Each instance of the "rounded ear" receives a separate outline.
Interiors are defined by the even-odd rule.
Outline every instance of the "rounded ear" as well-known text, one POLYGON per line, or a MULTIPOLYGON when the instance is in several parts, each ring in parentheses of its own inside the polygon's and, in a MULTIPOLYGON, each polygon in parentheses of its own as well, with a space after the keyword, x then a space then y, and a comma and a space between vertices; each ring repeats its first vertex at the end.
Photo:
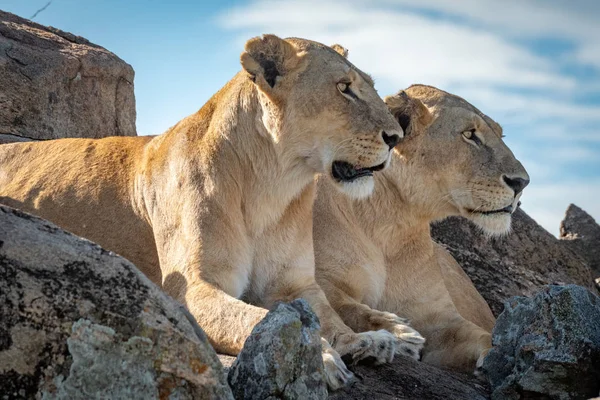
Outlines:
POLYGON ((385 97, 384 101, 392 114, 400 124, 406 136, 419 133, 425 130, 433 122, 433 116, 427 107, 419 99, 410 97, 403 89, 394 95, 385 97))
POLYGON ((348 49, 344 47, 339 44, 334 44, 330 46, 330 47, 345 58, 348 58, 348 49))
POLYGON ((267 91, 275 87, 278 79, 297 67, 300 61, 300 57, 295 47, 288 42, 274 35, 267 34, 260 37, 256 37, 247 41, 245 45, 245 50, 241 55, 240 59, 242 67, 249 75, 252 80, 263 90, 267 91))

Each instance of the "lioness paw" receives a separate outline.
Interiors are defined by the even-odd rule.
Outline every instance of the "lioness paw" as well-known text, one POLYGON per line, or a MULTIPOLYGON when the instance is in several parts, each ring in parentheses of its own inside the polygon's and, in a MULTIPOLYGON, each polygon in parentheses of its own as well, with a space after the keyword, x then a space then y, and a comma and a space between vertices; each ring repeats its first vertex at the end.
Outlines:
POLYGON ((488 353, 489 353, 490 349, 488 348, 481 352, 481 353, 476 363, 476 365, 475 369, 473 373, 476 377, 480 379, 485 380, 485 374, 483 368, 483 364, 484 360, 488 353))
POLYGON ((418 332, 407 324, 400 323, 390 327, 390 331, 396 339, 396 353, 410 357, 416 360, 420 360, 420 355, 425 343, 425 338, 421 336, 419 332, 418 332))
POLYGON ((354 375, 348 369, 338 353, 331 346, 324 338, 321 339, 322 347, 322 354, 324 367, 325 377, 329 390, 337 390, 347 385, 354 379, 354 375))
POLYGON ((390 332, 383 330, 341 335, 336 342, 336 349, 340 354, 350 357, 353 363, 364 359, 370 358, 374 359, 376 364, 388 363, 392 361, 396 350, 396 338, 390 332))

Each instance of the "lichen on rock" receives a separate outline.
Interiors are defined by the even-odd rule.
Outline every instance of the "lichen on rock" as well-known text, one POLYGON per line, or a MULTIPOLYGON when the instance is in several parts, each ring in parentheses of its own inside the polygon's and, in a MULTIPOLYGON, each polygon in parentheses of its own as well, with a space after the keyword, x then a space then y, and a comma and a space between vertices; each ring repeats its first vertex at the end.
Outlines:
POLYGON ((86 240, 68 233, 49 222, 8 207, 0 206, 0 394, 5 398, 88 399, 103 398, 151 399, 155 398, 232 399, 231 393, 216 354, 195 322, 189 320, 181 305, 166 295, 126 260, 86 240))
POLYGON ((259 322, 253 330, 251 335, 246 341, 243 349, 229 370, 228 379, 236 399, 302 399, 310 400, 325 399, 327 395, 327 387, 325 382, 321 350, 320 325, 317 318, 305 300, 298 299, 288 303, 280 303, 259 322))

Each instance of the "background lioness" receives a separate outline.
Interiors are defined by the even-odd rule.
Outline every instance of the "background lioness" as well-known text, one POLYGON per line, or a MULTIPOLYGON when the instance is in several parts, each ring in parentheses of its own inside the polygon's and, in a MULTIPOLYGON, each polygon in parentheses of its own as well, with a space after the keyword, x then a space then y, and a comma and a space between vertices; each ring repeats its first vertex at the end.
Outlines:
POLYGON ((394 152, 391 167, 377 176, 374 194, 368 199, 355 200, 346 198, 330 188, 330 182, 320 178, 314 213, 314 233, 317 280, 324 290, 331 304, 347 325, 357 332, 386 328, 395 334, 403 320, 394 314, 409 318, 412 325, 426 338, 423 360, 434 364, 472 370, 491 346, 490 332, 494 324, 494 318, 489 308, 460 267, 447 251, 431 240, 429 222, 452 215, 461 215, 476 223, 488 234, 504 234, 510 229, 511 215, 516 208, 522 191, 529 181, 526 171, 502 141, 502 127, 463 99, 430 86, 415 85, 384 100, 405 131, 403 145, 394 152))
MULTIPOLYGON (((0 202, 35 213, 128 258, 172 296, 185 303, 218 351, 236 355, 253 327, 276 301, 305 297, 322 321, 322 333, 339 351, 360 358, 370 356, 387 359, 393 356, 394 337, 387 331, 356 334, 341 322, 315 281, 312 230, 312 213, 315 174, 322 174, 343 192, 356 196, 367 196, 373 188, 373 171, 384 169, 403 132, 373 88, 372 79, 331 48, 311 41, 266 36, 249 40, 241 57, 242 70, 199 110, 158 137, 116 137, 97 140, 71 139, 0 146, 0 202)), ((351 375, 336 352, 325 345, 324 361, 329 385, 334 388, 344 383, 351 375)))

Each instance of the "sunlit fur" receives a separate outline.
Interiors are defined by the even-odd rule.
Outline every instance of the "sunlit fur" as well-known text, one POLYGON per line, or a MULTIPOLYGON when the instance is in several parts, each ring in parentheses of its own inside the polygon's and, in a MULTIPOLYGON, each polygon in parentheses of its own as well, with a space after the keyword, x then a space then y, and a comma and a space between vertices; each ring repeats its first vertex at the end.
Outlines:
MULTIPOLYGON (((241 57, 242 70, 199 110, 157 137, 114 137, 102 139, 73 139, 0 145, 0 201, 44 217, 127 258, 170 295, 187 305, 217 351, 237 355, 253 327, 276 301, 304 297, 321 319, 322 335, 339 351, 359 358, 377 354, 392 340, 387 332, 354 333, 338 318, 315 281, 311 217, 316 174, 331 180, 331 162, 340 160, 367 167, 378 165, 391 157, 380 132, 402 135, 402 131, 375 90, 370 78, 330 47, 303 39, 283 40, 271 34, 249 40, 241 57), (359 101, 348 98, 338 90, 339 81, 349 82, 359 101)), ((337 352, 325 345, 324 354, 326 379, 332 389, 344 384, 351 376, 337 352)), ((367 191, 359 181, 354 189, 350 184, 347 191, 363 195, 367 191)))
POLYGON ((519 199, 503 180, 502 175, 528 179, 526 171, 503 142, 500 126, 463 99, 429 86, 415 85, 385 100, 394 116, 405 125, 405 137, 394 153, 390 167, 375 177, 374 195, 362 200, 352 200, 339 195, 326 180, 319 180, 317 197, 314 212, 314 236, 317 279, 332 305, 346 323, 357 332, 383 328, 392 331, 406 325, 381 313, 390 312, 409 319, 410 325, 426 338, 423 360, 433 364, 471 371, 481 362, 491 345, 490 333, 495 320, 488 306, 459 265, 443 247, 433 242, 429 227, 431 222, 453 215, 461 215, 476 223, 487 235, 505 234, 510 228, 510 214, 484 215, 478 212, 502 209, 511 204, 515 207, 519 199), (478 144, 466 138, 477 134, 478 144))

